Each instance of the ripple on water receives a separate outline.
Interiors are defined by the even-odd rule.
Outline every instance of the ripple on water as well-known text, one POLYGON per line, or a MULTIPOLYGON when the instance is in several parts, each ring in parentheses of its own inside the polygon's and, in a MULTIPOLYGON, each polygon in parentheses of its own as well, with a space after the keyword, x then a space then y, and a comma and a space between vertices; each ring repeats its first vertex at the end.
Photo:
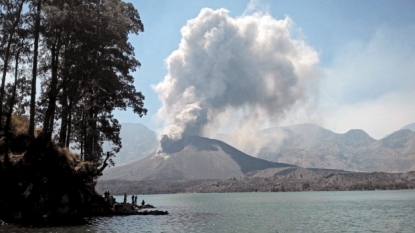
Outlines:
POLYGON ((53 228, 21 228, 14 226, 0 227, 0 232, 48 232, 126 232, 130 233, 137 232, 411 232, 415 232, 415 224, 413 220, 413 213, 415 213, 415 189, 405 191, 338 192, 271 193, 204 194, 160 195, 138 196, 147 202, 158 206, 160 210, 167 210, 171 214, 160 216, 125 216, 91 218, 88 225, 53 228))

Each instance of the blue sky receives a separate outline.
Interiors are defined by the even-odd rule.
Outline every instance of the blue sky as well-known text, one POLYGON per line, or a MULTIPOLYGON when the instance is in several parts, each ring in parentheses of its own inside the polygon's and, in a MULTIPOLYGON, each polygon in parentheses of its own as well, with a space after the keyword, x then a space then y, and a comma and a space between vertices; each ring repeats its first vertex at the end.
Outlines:
POLYGON ((116 112, 116 116, 121 123, 134 122, 142 123, 153 130, 160 130, 165 126, 163 120, 157 120, 156 113, 163 105, 153 87, 163 81, 169 72, 166 65, 166 59, 177 49, 182 38, 181 28, 186 25, 188 20, 196 18, 203 8, 218 9, 223 8, 228 10, 229 17, 236 18, 259 11, 281 21, 287 16, 293 21, 292 38, 299 38, 318 53, 319 62, 318 66, 323 72, 314 84, 314 91, 307 104, 295 106, 273 125, 282 126, 309 122, 317 124, 339 133, 346 133, 349 129, 362 128, 373 137, 380 138, 407 124, 415 122, 415 106, 414 102, 415 74, 415 2, 410 0, 384 1, 378 0, 356 1, 251 1, 188 1, 173 0, 169 1, 131 1, 138 10, 145 28, 144 32, 137 36, 132 36, 131 41, 135 49, 137 58, 143 66, 134 74, 136 88, 146 95, 145 107, 149 110, 147 115, 141 118, 133 114, 132 111, 116 112), (256 5, 255 10, 246 12, 248 4, 256 5))

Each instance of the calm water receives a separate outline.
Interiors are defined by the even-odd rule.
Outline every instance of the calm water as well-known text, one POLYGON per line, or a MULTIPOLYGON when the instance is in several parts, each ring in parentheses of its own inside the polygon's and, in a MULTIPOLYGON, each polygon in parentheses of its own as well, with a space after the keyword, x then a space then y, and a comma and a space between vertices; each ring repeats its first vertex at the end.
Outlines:
MULTIPOLYGON (((0 232, 139 232, 411 232, 415 232, 415 190, 404 190, 400 191, 371 191, 337 192, 266 193, 202 194, 147 195, 138 197, 139 203, 143 199, 148 203, 155 205, 157 209, 170 211, 168 216, 135 216, 96 218, 92 219, 88 225, 70 227, 33 229, 29 228, 20 228, 13 226, 0 227, 0 232)), ((123 199, 120 195, 118 202, 123 199)))

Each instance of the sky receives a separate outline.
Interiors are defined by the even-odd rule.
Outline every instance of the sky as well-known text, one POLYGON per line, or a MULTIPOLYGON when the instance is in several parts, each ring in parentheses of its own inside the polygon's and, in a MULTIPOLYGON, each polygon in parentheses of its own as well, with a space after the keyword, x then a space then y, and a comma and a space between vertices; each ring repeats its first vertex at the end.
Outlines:
POLYGON ((153 130, 172 134, 179 133, 199 134, 212 137, 227 131, 246 129, 247 133, 268 127, 307 123, 316 124, 338 133, 344 133, 351 129, 363 129, 372 137, 379 139, 408 124, 415 123, 415 2, 410 0, 385 1, 381 0, 357 1, 353 0, 321 1, 274 1, 268 0, 252 1, 193 1, 172 0, 168 1, 131 1, 139 12, 145 28, 145 32, 130 37, 137 58, 143 66, 134 73, 136 88, 146 96, 145 105, 149 113, 141 118, 129 111, 114 113, 121 123, 141 123, 153 130))

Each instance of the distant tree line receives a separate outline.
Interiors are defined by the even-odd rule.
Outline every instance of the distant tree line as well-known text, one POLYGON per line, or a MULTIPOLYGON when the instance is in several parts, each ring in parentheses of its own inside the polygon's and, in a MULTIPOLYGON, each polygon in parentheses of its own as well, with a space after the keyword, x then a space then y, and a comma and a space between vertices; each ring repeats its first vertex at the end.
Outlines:
MULTIPOLYGON (((81 159, 99 163, 112 162, 111 158, 121 149, 120 125, 113 115, 113 110, 130 108, 140 117, 147 112, 143 103, 144 97, 133 85, 134 79, 131 74, 141 65, 135 58, 134 48, 128 41, 129 35, 143 32, 144 28, 137 10, 129 3, 119 0, 0 0, 0 72, 1 76, 0 99, 0 131, 4 139, 9 138, 12 116, 27 117, 29 122, 28 138, 35 139, 35 128, 39 128, 39 135, 46 140, 52 140, 64 147, 72 146, 80 152, 81 159), (111 151, 103 151, 102 145, 104 141, 109 141, 113 144, 111 151)), ((8 152, 7 146, 4 155, 6 160, 8 152)))

